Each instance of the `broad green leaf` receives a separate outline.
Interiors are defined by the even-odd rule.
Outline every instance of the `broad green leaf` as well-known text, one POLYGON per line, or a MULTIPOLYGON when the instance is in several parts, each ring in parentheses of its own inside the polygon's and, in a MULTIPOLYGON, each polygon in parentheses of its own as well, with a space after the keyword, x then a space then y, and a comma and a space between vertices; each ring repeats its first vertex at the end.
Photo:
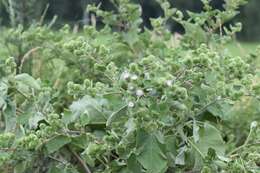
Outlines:
POLYGON ((62 122, 67 125, 75 120, 75 117, 73 116, 71 111, 67 109, 64 109, 63 113, 62 114, 62 122))
POLYGON ((71 139, 69 137, 61 135, 57 136, 56 136, 52 138, 45 144, 48 154, 50 154, 54 152, 59 150, 62 147, 67 144, 71 142, 71 139))
POLYGON ((16 77, 15 78, 18 83, 19 86, 19 84, 22 85, 29 86, 31 88, 38 90, 42 89, 41 88, 39 81, 35 80, 33 77, 28 74, 24 73, 16 75, 16 77))
POLYGON ((127 163, 127 169, 129 173, 142 173, 142 167, 138 161, 135 155, 133 154, 128 158, 127 163))
POLYGON ((178 145, 177 147, 176 136, 174 135, 167 135, 169 136, 165 136, 165 148, 164 150, 167 156, 168 160, 171 165, 174 165, 175 164, 175 160, 178 153, 177 154, 178 145))
POLYGON ((37 113, 33 115, 33 116, 29 118, 29 127, 32 129, 36 128, 38 126, 38 122, 44 119, 45 119, 44 115, 41 114, 43 113, 38 112, 37 113))
POLYGON ((205 123, 203 128, 200 128, 199 133, 199 141, 196 143, 195 144, 196 146, 205 157, 208 153, 208 150, 211 148, 215 150, 217 155, 220 156, 224 156, 225 152, 226 146, 223 140, 219 130, 217 129, 212 125, 208 123, 205 123))
POLYGON ((31 163, 27 160, 23 160, 25 161, 21 161, 18 163, 17 164, 14 168, 14 173, 25 173, 26 169, 28 168, 28 164, 29 164, 31 163))
POLYGON ((7 132, 15 130, 17 121, 16 118, 17 118, 16 113, 16 107, 15 103, 14 103, 10 101, 9 100, 6 106, 3 111, 4 118, 5 122, 5 131, 7 132))
MULTIPOLYGON (((106 104, 107 104, 105 99, 96 99, 91 97, 87 95, 88 96, 85 96, 81 99, 72 103, 71 107, 70 105, 70 110, 72 113, 70 116, 70 122, 72 122, 76 120, 78 118, 80 118, 81 123, 85 125, 90 124, 99 124, 103 123, 105 124, 107 117, 107 116, 103 110, 103 106, 106 104)), ((68 122, 68 117, 67 120, 68 122)))
POLYGON ((207 109, 213 116, 219 117, 224 120, 228 119, 230 115, 230 113, 232 109, 232 105, 228 103, 225 101, 219 101, 209 106, 207 109))
POLYGON ((162 151, 160 147, 159 143, 155 135, 151 134, 149 134, 141 130, 140 130, 137 135, 137 145, 139 153, 137 157, 138 162, 150 173, 163 173, 166 171, 167 167, 167 161, 166 157, 162 151))
POLYGON ((113 122, 114 121, 115 121, 121 117, 122 116, 126 115, 126 113, 127 105, 122 106, 120 109, 119 109, 111 114, 108 118, 106 124, 106 126, 110 126, 113 122))
POLYGON ((73 137, 72 140, 71 144, 76 146, 82 149, 84 149, 88 147, 90 141, 89 136, 88 136, 85 134, 81 134, 81 135, 73 137))

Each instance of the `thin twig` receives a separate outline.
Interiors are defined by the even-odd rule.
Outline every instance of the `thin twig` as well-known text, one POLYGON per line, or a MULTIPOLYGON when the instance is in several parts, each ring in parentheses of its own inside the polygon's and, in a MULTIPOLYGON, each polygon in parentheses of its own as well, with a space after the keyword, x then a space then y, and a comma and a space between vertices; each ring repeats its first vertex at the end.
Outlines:
POLYGON ((215 99, 211 102, 204 106, 201 110, 199 110, 201 111, 194 116, 198 116, 204 113, 207 109, 209 107, 215 104, 216 102, 222 100, 220 99, 225 99, 223 98, 216 97, 218 98, 215 99))
POLYGON ((193 142, 189 139, 188 140, 188 141, 193 148, 200 154, 203 159, 205 158, 205 156, 193 142))
POLYGON ((48 156, 49 158, 53 160, 63 164, 64 165, 66 165, 66 162, 57 158, 52 156, 48 156))
POLYGON ((0 148, 0 151, 11 152, 17 151, 16 150, 16 148, 0 148))
POLYGON ((19 68, 19 73, 23 72, 22 71, 23 66, 24 62, 28 59, 30 55, 42 47, 36 47, 30 50, 22 57, 21 62, 19 68))
POLYGON ((242 149, 246 147, 250 147, 256 145, 260 145, 260 141, 258 142, 253 143, 249 144, 244 145, 246 144, 244 144, 238 147, 229 153, 228 156, 229 154, 231 158, 232 157, 236 155, 237 154, 233 154, 235 153, 242 149))
POLYGON ((68 146, 67 147, 67 148, 72 154, 76 159, 82 167, 84 169, 85 173, 91 173, 90 169, 89 168, 85 162, 86 161, 83 161, 81 157, 71 148, 68 146))
POLYGON ((46 15, 49 8, 49 3, 48 3, 45 8, 42 15, 41 16, 39 23, 40 27, 42 25, 46 15))
POLYGON ((23 92, 16 88, 14 88, 15 90, 16 91, 24 97, 25 99, 30 100, 30 97, 23 93, 23 92))

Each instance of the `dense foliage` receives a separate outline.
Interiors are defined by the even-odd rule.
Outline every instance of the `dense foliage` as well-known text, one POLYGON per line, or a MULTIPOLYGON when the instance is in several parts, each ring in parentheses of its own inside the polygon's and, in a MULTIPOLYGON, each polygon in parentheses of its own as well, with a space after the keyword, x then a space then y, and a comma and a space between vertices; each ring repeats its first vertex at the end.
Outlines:
POLYGON ((131 173, 220 172, 234 173, 241 172, 258 173, 260 165, 260 156, 259 149, 260 141, 258 120, 260 114, 259 105, 260 87, 256 61, 260 54, 259 49, 245 57, 232 56, 225 47, 226 43, 231 40, 234 34, 242 29, 240 24, 221 29, 223 24, 237 14, 237 8, 245 3, 243 0, 227 0, 224 7, 225 11, 213 9, 207 0, 203 0, 204 11, 200 13, 189 12, 189 19, 184 21, 182 11, 171 8, 167 1, 158 1, 164 11, 164 17, 151 19, 153 29, 140 30, 141 18, 141 7, 126 0, 112 0, 117 11, 103 11, 93 5, 87 8, 102 19, 104 26, 101 30, 96 30, 94 18, 91 26, 85 26, 81 33, 76 33, 67 25, 58 31, 51 30, 52 22, 48 25, 35 24, 26 29, 21 26, 6 30, 1 44, 0 79, 0 130, 0 171, 6 173, 12 172, 19 173, 33 172, 38 173, 131 173), (174 37, 165 27, 169 19, 175 20, 185 28, 185 34, 180 38, 174 37))
MULTIPOLYGON (((85 9, 86 4, 98 4, 102 1, 101 7, 102 9, 111 10, 115 10, 112 5, 109 1, 101 0, 77 0, 73 1, 69 0, 63 0, 59 1, 55 0, 43 0, 39 1, 35 0, 0 0, 0 25, 7 26, 14 25, 18 23, 25 25, 29 25, 32 21, 36 21, 40 20, 42 13, 46 13, 46 21, 51 20, 55 14, 58 17, 54 27, 60 27, 64 22, 69 23, 75 25, 81 25, 90 23, 90 15, 85 9)), ((243 30, 238 33, 238 39, 242 40, 253 41, 259 41, 259 28, 260 24, 259 20, 260 16, 259 10, 260 2, 259 0, 250 0, 248 4, 238 10, 241 12, 233 21, 239 20, 243 25, 243 30)), ((133 2, 138 3, 142 6, 143 11, 142 12, 143 23, 146 27, 150 27, 149 17, 158 17, 164 14, 163 13, 158 3, 154 0, 132 0, 133 2)), ((182 11, 186 14, 185 11, 188 10, 195 12, 198 12, 202 10, 202 3, 197 0, 168 0, 172 6, 182 11)), ((225 0, 211 0, 210 3, 214 8, 222 10, 222 6, 225 0)), ((171 21, 169 25, 174 32, 183 32, 182 27, 175 22, 171 21)))

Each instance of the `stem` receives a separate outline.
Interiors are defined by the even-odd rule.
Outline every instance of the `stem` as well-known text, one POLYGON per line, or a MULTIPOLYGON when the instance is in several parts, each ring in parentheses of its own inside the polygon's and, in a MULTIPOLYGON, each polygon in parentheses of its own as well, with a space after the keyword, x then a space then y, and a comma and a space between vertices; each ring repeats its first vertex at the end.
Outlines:
POLYGON ((41 16, 39 24, 41 26, 42 25, 45 18, 48 10, 49 8, 49 3, 48 3, 45 8, 42 15, 41 16))
POLYGON ((68 146, 67 147, 67 148, 72 154, 76 159, 82 167, 83 168, 85 173, 91 173, 91 172, 88 166, 85 162, 86 161, 83 161, 81 157, 71 148, 68 146))
POLYGON ((218 98, 218 97, 211 102, 204 106, 201 110, 199 110, 201 111, 194 116, 198 116, 205 112, 207 108, 215 104, 216 102, 222 100, 220 99, 225 99, 223 98, 218 98))
POLYGON ((8 8, 9 12, 9 16, 11 23, 12 27, 15 27, 16 22, 15 19, 15 13, 13 5, 13 1, 11 0, 8 1, 9 8, 8 6, 9 10, 8 8))
POLYGON ((64 165, 67 165, 65 164, 67 163, 62 160, 58 160, 60 159, 50 156, 48 156, 49 158, 64 165))
POLYGON ((188 141, 194 148, 202 157, 204 160, 205 156, 204 155, 194 143, 189 139, 188 140, 188 141))
POLYGON ((25 94, 21 91, 16 88, 14 89, 25 98, 25 99, 30 100, 30 97, 25 94))
POLYGON ((28 59, 30 55, 42 47, 36 47, 30 50, 22 57, 19 67, 19 73, 23 72, 22 71, 23 66, 24 62, 28 59))
MULTIPOLYGON (((244 148, 244 147, 251 146, 252 144, 248 144, 251 136, 253 132, 253 130, 251 127, 248 135, 243 145, 240 146, 229 153, 228 155, 233 155, 231 154, 235 153, 240 150, 244 148)), ((255 142, 257 143, 253 143, 253 145, 256 144, 259 144, 259 142, 255 142)))

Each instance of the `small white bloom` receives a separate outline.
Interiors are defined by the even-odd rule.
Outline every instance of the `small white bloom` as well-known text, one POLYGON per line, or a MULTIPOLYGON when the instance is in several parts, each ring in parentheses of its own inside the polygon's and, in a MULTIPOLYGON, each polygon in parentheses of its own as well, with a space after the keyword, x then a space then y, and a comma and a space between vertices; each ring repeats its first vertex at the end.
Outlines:
POLYGON ((132 75, 131 78, 133 80, 137 80, 138 78, 138 76, 136 75, 132 75))
POLYGON ((130 73, 128 72, 123 72, 123 74, 121 76, 122 79, 125 80, 129 79, 130 77, 130 73))
POLYGON ((220 95, 219 97, 218 95, 217 100, 221 100, 222 99, 220 95))
POLYGON ((128 107, 133 108, 134 107, 134 103, 133 102, 129 102, 128 105, 128 107))
POLYGON ((149 92, 153 90, 153 88, 147 88, 146 91, 150 91, 149 92))
POLYGON ((139 89, 136 91, 136 95, 139 97, 143 96, 144 94, 143 90, 139 89))
POLYGON ((173 81, 171 80, 167 80, 166 83, 167 86, 171 87, 173 83, 173 81))
POLYGON ((253 121, 251 124, 250 128, 252 129, 256 128, 258 123, 256 122, 258 121, 253 121))
POLYGON ((132 91, 133 89, 134 91, 134 86, 131 85, 127 88, 132 91))

